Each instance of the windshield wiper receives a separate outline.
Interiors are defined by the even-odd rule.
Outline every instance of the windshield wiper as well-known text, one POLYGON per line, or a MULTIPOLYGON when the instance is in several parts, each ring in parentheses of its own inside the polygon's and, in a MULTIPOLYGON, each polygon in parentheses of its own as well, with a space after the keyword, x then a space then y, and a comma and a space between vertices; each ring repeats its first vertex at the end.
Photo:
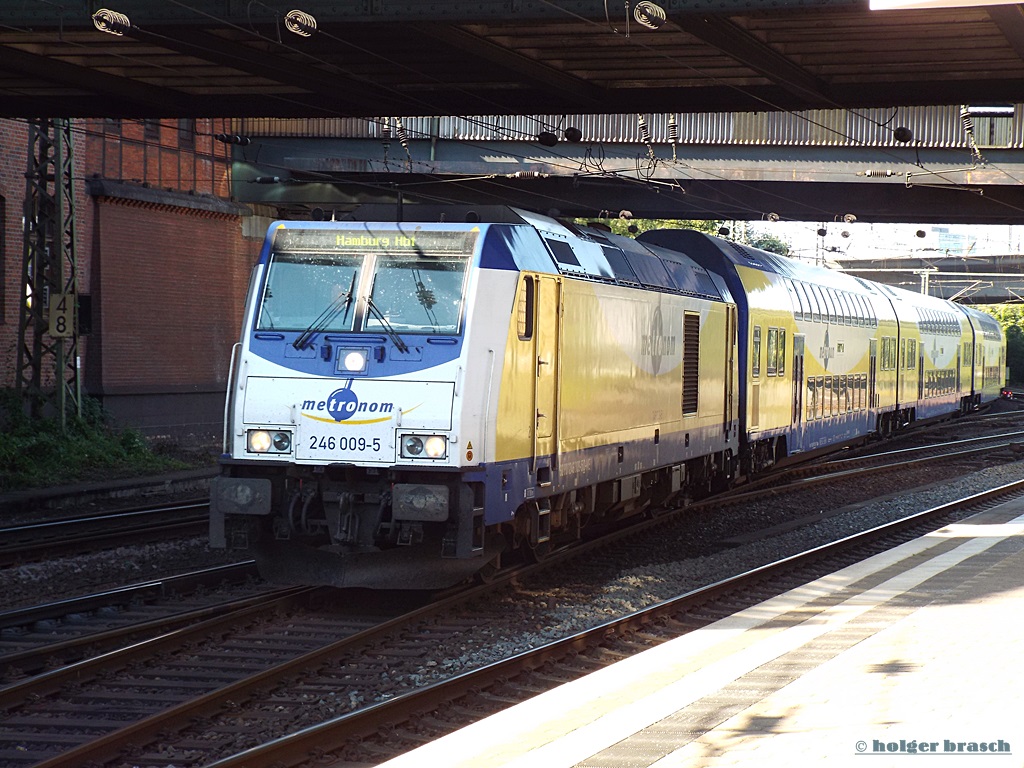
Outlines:
POLYGON ((310 344, 314 336, 325 328, 344 310, 343 322, 347 318, 352 299, 357 273, 353 273, 350 285, 346 293, 338 295, 321 313, 293 343, 294 349, 301 350, 310 344))
POLYGON ((408 347, 373 302, 371 297, 366 297, 366 304, 372 315, 380 322, 386 333, 401 353, 406 353, 410 350, 408 347))

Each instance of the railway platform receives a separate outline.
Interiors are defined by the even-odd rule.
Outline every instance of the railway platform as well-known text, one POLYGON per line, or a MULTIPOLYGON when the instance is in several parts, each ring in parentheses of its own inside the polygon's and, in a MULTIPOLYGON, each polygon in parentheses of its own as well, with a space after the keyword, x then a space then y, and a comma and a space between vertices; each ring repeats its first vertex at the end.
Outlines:
POLYGON ((868 768, 916 766, 1010 768, 1024 765, 1024 500, 1020 498, 877 555, 510 708, 383 764, 389 768, 436 765, 452 768, 629 768, 846 766, 868 768))

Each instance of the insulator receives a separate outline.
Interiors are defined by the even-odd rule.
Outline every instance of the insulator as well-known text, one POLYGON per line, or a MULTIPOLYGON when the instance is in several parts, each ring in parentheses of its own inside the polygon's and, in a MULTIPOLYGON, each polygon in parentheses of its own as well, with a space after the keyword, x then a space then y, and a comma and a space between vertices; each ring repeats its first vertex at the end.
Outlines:
POLYGON ((402 146, 408 151, 409 146, 408 143, 408 137, 401 118, 396 118, 396 134, 402 146))
POLYGON ((298 35, 305 37, 310 37, 317 28, 317 23, 315 18, 309 14, 299 10, 291 10, 285 16, 284 23, 286 28, 290 31, 298 35))
POLYGON ((895 175, 894 171, 890 169, 881 170, 879 169, 869 169, 861 172, 864 177, 891 177, 895 175))
POLYGON ((127 16, 118 12, 103 8, 96 11, 91 17, 95 27, 100 31, 119 36, 123 35, 124 31, 131 28, 131 22, 127 16))
POLYGON ((235 144, 243 146, 247 146, 251 143, 251 139, 247 136, 233 135, 222 133, 217 133, 212 137, 217 141, 228 144, 235 144))
POLYGON ((519 171, 504 175, 507 178, 514 179, 537 178, 547 178, 549 174, 537 171, 519 171))
POLYGON ((646 119, 642 114, 638 114, 638 121, 641 138, 645 144, 651 144, 651 136, 646 119))
POLYGON ((674 113, 669 115, 668 122, 668 134, 670 142, 677 143, 679 137, 677 119, 676 115, 674 113))
POLYGON ((651 29, 658 29, 664 24, 667 18, 665 10, 654 3, 645 0, 636 4, 634 11, 634 19, 641 25, 651 29))
POLYGON ((969 107, 963 106, 960 113, 961 121, 963 128, 967 134, 972 135, 974 130, 972 117, 968 108, 969 107))
POLYGON ((386 143, 390 142, 391 136, 391 131, 390 118, 384 116, 381 126, 381 139, 386 143))

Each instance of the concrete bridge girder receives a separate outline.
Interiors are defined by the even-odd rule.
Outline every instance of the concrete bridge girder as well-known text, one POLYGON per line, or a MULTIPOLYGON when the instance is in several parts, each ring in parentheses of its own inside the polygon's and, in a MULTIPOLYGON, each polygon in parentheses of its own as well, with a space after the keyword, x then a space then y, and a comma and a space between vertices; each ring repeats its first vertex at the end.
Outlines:
POLYGON ((985 164, 972 163, 970 154, 962 149, 892 149, 815 146, 622 144, 562 144, 551 150, 523 142, 478 142, 409 140, 407 150, 395 140, 387 147, 378 139, 274 139, 265 143, 254 137, 252 145, 236 149, 234 195, 239 202, 268 204, 300 212, 311 206, 344 206, 395 199, 399 192, 411 203, 420 195, 462 202, 503 201, 540 210, 555 208, 564 215, 593 216, 599 211, 629 209, 636 217, 661 218, 756 219, 770 212, 791 220, 828 221, 849 212, 864 221, 1024 223, 1024 149, 985 149, 985 164))

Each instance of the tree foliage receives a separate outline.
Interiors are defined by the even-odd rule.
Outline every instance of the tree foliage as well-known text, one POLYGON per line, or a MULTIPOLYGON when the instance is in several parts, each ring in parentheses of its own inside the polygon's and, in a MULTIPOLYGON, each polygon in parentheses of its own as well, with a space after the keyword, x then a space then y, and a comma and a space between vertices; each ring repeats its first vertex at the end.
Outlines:
POLYGON ((754 248, 784 256, 788 256, 790 252, 790 244, 784 240, 772 234, 757 234, 750 239, 749 244, 754 248))
POLYGON ((1000 324, 1005 334, 1007 347, 1006 360, 1009 381, 1018 385, 1024 384, 1024 305, 1018 304, 1006 304, 1002 305, 980 306, 976 308, 986 312, 994 317, 1000 324))
POLYGON ((576 219, 578 224, 585 225, 594 222, 607 226, 613 233, 624 236, 631 236, 653 229, 678 229, 682 228, 693 229, 710 234, 717 234, 723 223, 722 221, 702 220, 682 220, 640 219, 617 217, 619 218, 593 219, 576 219))

